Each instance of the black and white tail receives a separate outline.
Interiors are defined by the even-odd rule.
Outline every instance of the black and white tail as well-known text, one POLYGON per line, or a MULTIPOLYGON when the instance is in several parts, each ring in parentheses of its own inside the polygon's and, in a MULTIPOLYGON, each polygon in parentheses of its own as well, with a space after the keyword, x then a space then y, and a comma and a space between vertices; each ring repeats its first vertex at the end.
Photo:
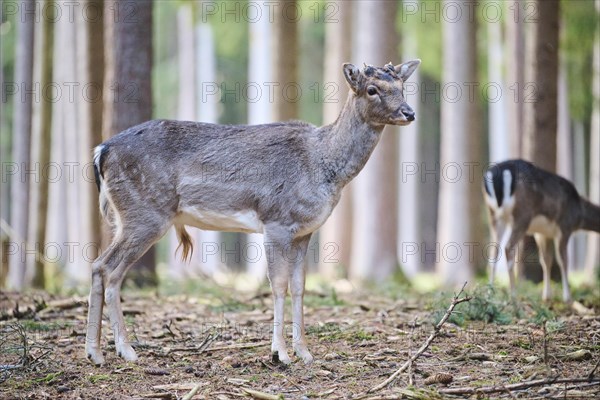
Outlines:
POLYGON ((99 193, 99 199, 100 211, 103 218, 107 218, 108 213, 109 209, 109 202, 107 197, 103 174, 102 169, 102 165, 105 157, 108 150, 108 146, 102 144, 94 148, 93 161, 94 168, 95 180, 99 193))

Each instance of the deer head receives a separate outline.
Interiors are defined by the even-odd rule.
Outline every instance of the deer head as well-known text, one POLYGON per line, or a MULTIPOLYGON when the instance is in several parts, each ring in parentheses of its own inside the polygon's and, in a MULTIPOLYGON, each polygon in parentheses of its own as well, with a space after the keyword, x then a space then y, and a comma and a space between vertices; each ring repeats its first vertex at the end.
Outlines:
POLYGON ((355 98, 355 106, 364 120, 376 125, 406 125, 415 120, 415 114, 411 107, 406 103, 404 96, 404 83, 416 69, 421 61, 416 59, 396 66, 389 63, 383 67, 375 67, 367 65, 361 70, 353 64, 347 63, 343 64, 343 72, 349 86, 355 98))

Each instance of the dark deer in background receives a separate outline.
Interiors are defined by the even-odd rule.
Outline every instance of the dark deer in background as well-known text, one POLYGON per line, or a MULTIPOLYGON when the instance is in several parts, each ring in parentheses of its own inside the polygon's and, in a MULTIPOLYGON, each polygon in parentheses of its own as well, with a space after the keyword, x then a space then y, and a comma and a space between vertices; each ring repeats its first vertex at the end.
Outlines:
POLYGON ((248 126, 230 126, 193 122, 154 120, 129 128, 95 148, 94 163, 100 195, 101 212, 114 226, 114 241, 92 265, 92 286, 90 291, 86 345, 87 356, 95 365, 105 362, 101 350, 101 323, 104 300, 113 331, 117 354, 129 362, 138 359, 128 339, 120 301, 121 284, 129 267, 174 224, 183 247, 184 259, 192 250, 192 242, 183 226, 188 225, 207 230, 213 230, 264 233, 269 278, 274 298, 274 314, 272 351, 282 363, 290 363, 284 339, 284 302, 289 285, 292 297, 293 349, 307 365, 314 360, 307 347, 303 317, 303 300, 305 280, 304 256, 312 233, 324 223, 338 202, 342 188, 356 176, 366 163, 379 140, 385 124, 406 125, 415 119, 414 113, 405 101, 402 84, 420 64, 419 59, 402 64, 379 67, 366 66, 362 70, 351 64, 344 64, 343 72, 351 90, 341 114, 333 124, 320 127, 297 121, 248 126))
POLYGON ((491 262, 490 283, 494 281, 496 264, 501 260, 506 260, 509 276, 511 295, 515 294, 514 272, 513 270, 516 246, 525 235, 533 235, 539 250, 539 257, 543 270, 543 299, 548 300, 550 296, 550 269, 554 258, 547 248, 547 240, 553 240, 557 261, 560 268, 562 280, 562 297, 565 302, 570 302, 571 298, 568 280, 567 250, 568 240, 573 232, 580 229, 600 232, 600 208, 580 196, 572 183, 557 175, 536 167, 532 164, 523 160, 509 160, 495 165, 488 169, 484 177, 484 195, 488 211, 492 241, 498 244, 500 252, 491 262))

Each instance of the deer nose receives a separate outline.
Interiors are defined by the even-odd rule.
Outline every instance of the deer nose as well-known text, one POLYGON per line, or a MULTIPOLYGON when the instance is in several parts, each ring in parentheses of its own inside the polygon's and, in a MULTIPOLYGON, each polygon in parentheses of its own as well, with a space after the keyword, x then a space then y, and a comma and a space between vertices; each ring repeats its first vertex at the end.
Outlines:
POLYGON ((415 112, 408 106, 402 106, 401 109, 402 114, 405 116, 408 121, 414 121, 415 119, 415 112))

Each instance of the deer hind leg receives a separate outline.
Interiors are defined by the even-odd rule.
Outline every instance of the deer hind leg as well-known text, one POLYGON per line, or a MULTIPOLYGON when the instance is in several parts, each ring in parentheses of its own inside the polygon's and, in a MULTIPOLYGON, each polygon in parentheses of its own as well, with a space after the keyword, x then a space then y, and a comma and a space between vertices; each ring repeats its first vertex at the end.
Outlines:
POLYGON ((304 259, 310 239, 310 235, 302 238, 294 243, 295 250, 294 254, 297 258, 293 261, 290 279, 290 286, 292 299, 293 341, 293 347, 297 356, 301 358, 306 365, 313 363, 313 357, 307 348, 307 344, 305 336, 303 301, 305 286, 305 276, 306 272, 304 259))
POLYGON ((104 363, 104 358, 101 349, 101 336, 102 314, 104 302, 104 260, 111 255, 114 250, 114 246, 110 246, 92 263, 92 283, 89 298, 88 317, 86 339, 86 357, 96 365, 100 365, 104 363))
POLYGON ((128 361, 137 361, 137 356, 129 341, 121 305, 120 292, 123 280, 127 271, 156 241, 162 237, 170 225, 164 221, 150 225, 146 222, 153 218, 146 214, 145 222, 137 227, 132 223, 123 227, 122 233, 114 241, 114 252, 105 260, 106 272, 105 299, 111 327, 113 331, 117 355, 128 361))
POLYGON ((556 257, 560 268, 561 273, 562 287, 562 293, 563 301, 567 303, 571 303, 571 296, 568 279, 568 246, 569 234, 554 238, 554 244, 556 257))
POLYGON ((551 271, 553 260, 552 254, 548 251, 547 246, 547 239, 545 235, 535 233, 534 236, 538 249, 539 255, 539 261, 542 267, 543 271, 543 288, 542 299, 547 302, 550 298, 551 292, 550 279, 551 271))

